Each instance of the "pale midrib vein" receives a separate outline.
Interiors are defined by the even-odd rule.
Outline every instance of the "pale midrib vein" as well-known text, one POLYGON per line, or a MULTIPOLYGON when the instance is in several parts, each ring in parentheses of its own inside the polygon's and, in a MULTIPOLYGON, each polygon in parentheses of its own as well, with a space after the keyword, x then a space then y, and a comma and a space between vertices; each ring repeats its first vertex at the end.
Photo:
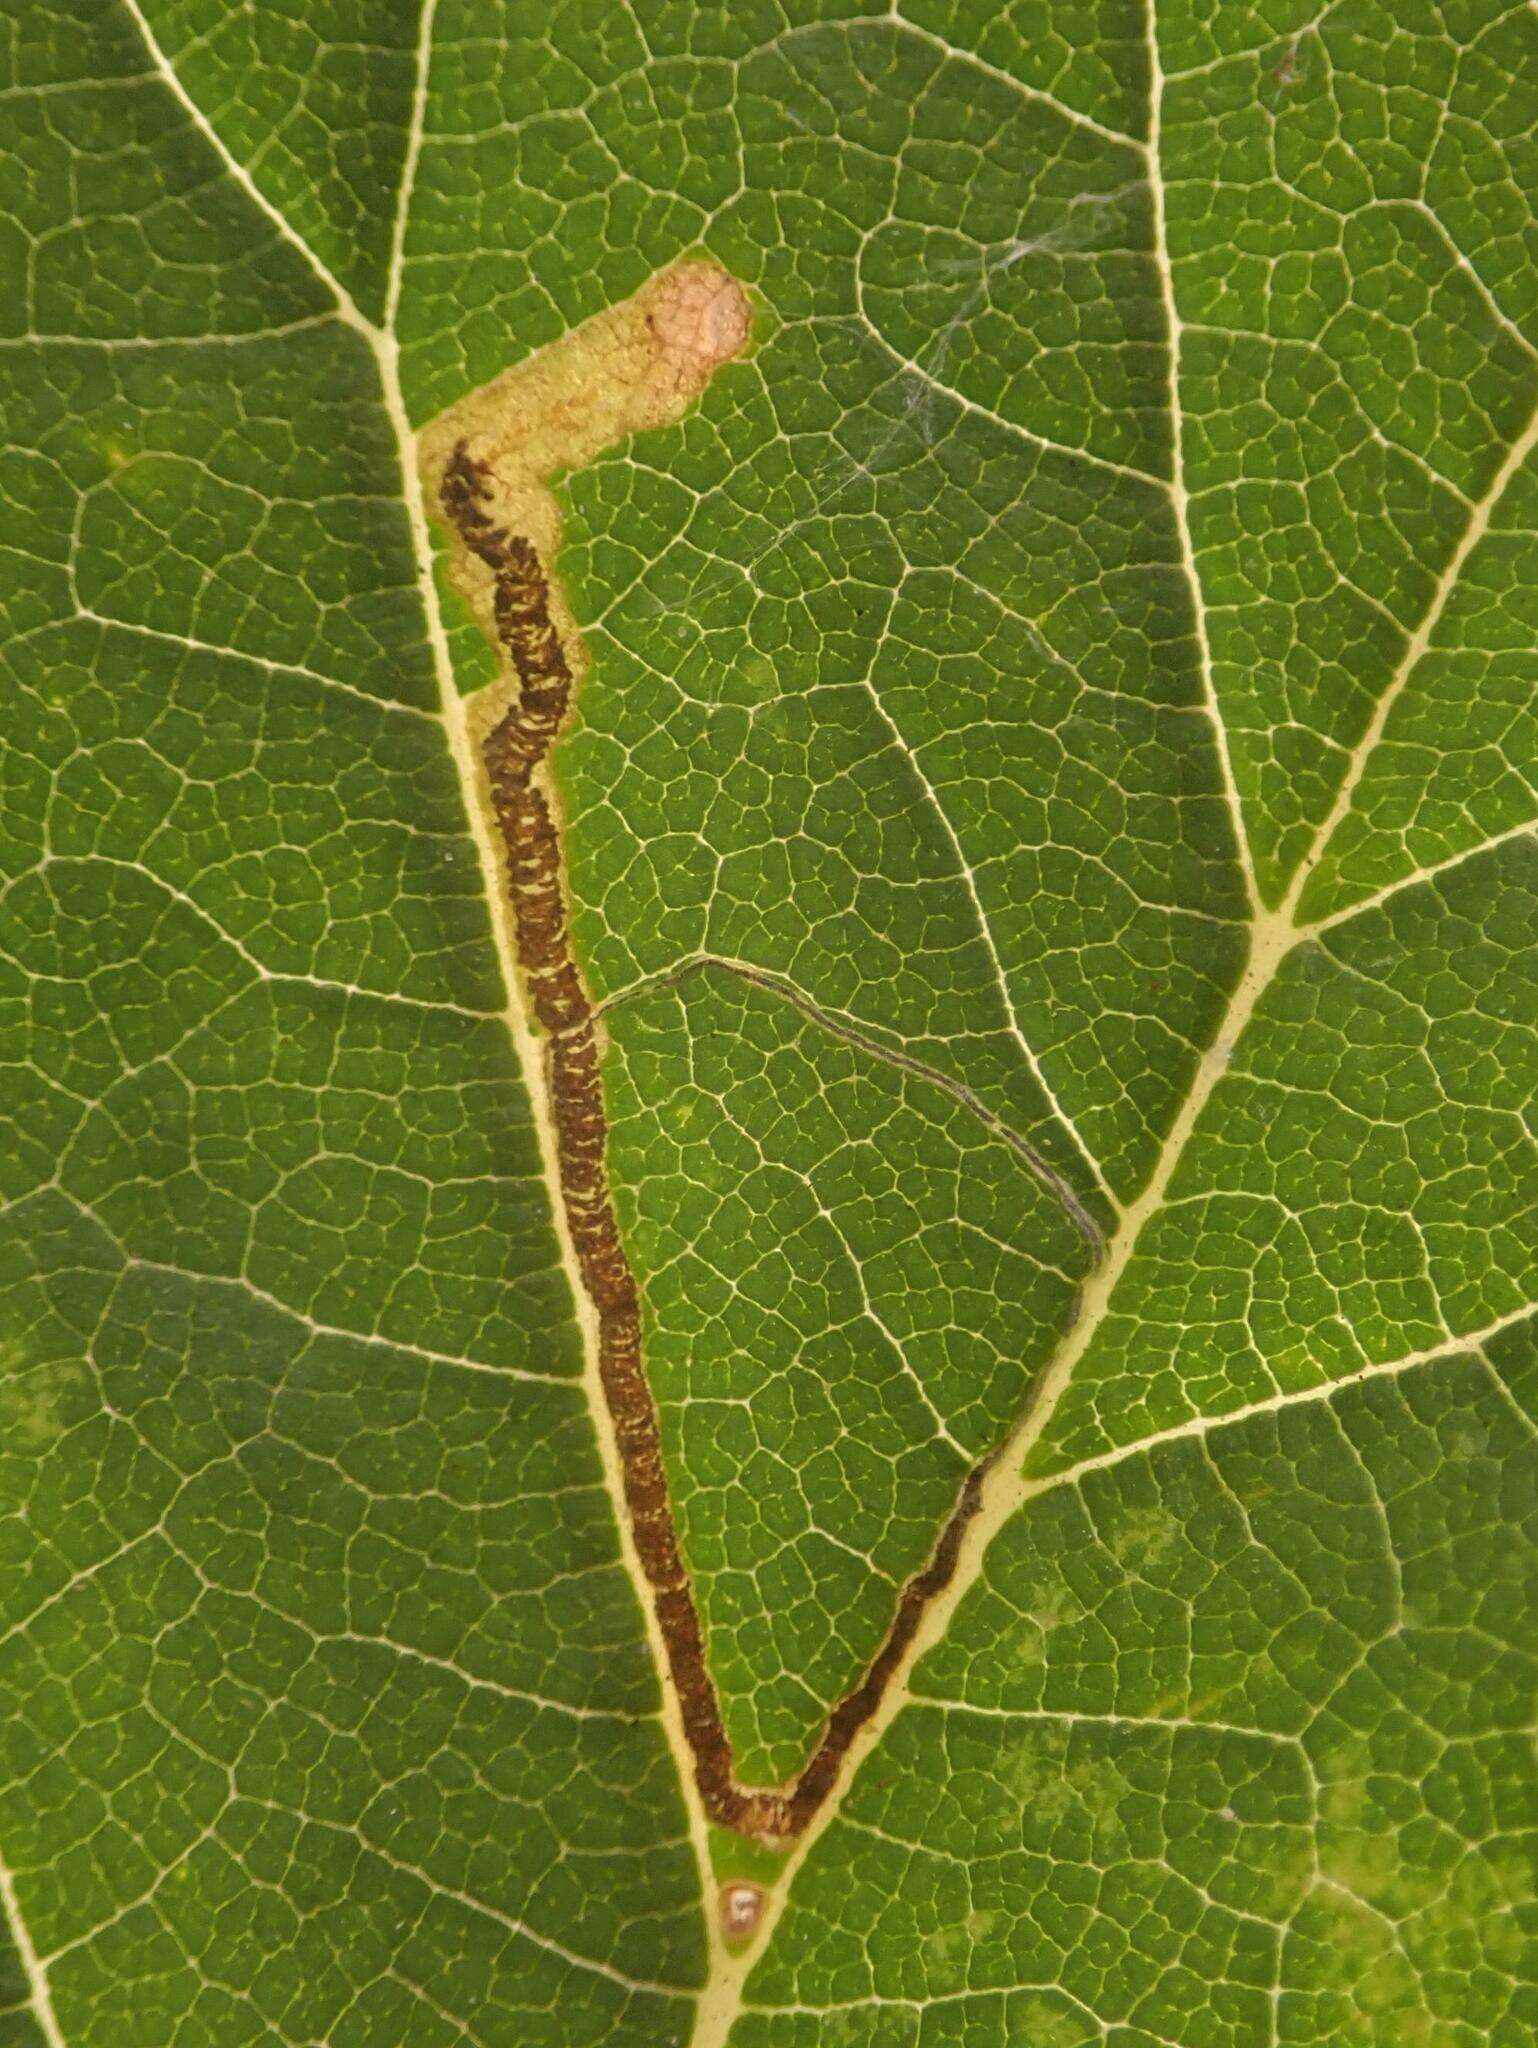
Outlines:
POLYGON ((1227 1736, 1289 1748, 1300 1747, 1301 1738, 1294 1734, 1220 1720, 1206 1720, 1186 1714, 1134 1713, 1040 1706, 1020 1707, 989 1705, 939 1695, 925 1696, 923 1703, 942 1713, 1014 1721, 1068 1722, 1079 1725, 1135 1728, 1227 1736))
MULTIPOLYGON (((272 675, 291 675, 345 693, 385 716, 405 715, 419 719, 435 716, 427 707, 396 698, 379 696, 347 681, 302 664, 250 653, 240 648, 117 617, 77 602, 77 611, 74 619, 53 619, 22 637, 30 638, 42 632, 56 632, 75 622, 97 625, 105 631, 141 637, 174 646, 190 654, 205 654, 224 662, 249 665, 272 675)), ((71 564, 71 583, 76 582, 71 564)))
MULTIPOLYGON (((617 1532, 621 1564, 633 1591, 653 1670, 660 1676, 670 1670, 668 1649, 631 1518, 627 1513, 623 1462, 600 1370, 600 1323, 596 1305, 585 1283, 565 1205, 550 1074, 532 1033, 522 997, 510 894, 504 886, 483 791, 484 777, 455 675, 439 600, 414 432, 404 403, 394 325, 400 298, 410 203, 422 146, 436 0, 425 0, 419 26, 411 124, 403 165, 385 297, 386 331, 373 338, 387 407, 398 450, 422 602, 435 662, 444 722, 469 829, 477 851, 507 1006, 506 1019, 532 1112, 553 1229, 579 1329, 584 1363, 583 1386, 617 1532)), ((660 1687, 659 1718, 683 1797, 690 1842, 703 1889, 711 1866, 708 1825, 677 1689, 663 1682, 660 1687)), ((706 1912, 704 1922, 712 1963, 724 1952, 717 1916, 706 1912)))
MULTIPOLYGON (((1108 1187, 1099 1161, 1046 1081, 1039 1058, 1020 1024, 1017 1008, 973 870, 967 860, 957 830, 936 789, 922 769, 912 747, 867 677, 867 692, 876 713, 925 794, 949 844, 972 909, 1000 991, 1011 1034, 1020 1049, 1042 1095, 1088 1169, 1113 1212, 1118 1206, 1108 1187)), ((1061 1177, 1053 1173, 1052 1182, 1077 1222, 1088 1225, 1094 1242, 1101 1236, 1081 1202, 1061 1177)), ((1045 1165, 1032 1150, 1026 1154, 1042 1178, 1045 1165)))
POLYGON ((391 1351, 433 1366, 484 1374, 500 1380, 569 1389, 575 1386, 575 1378, 509 1365, 499 1365, 457 1354, 444 1352, 386 1335, 322 1322, 243 1275, 198 1271, 168 1262, 139 1257, 129 1252, 92 1207, 59 1189, 114 1242, 128 1269, 154 1272, 207 1287, 237 1289, 305 1328, 315 1340, 334 1340, 391 1351))
POLYGON ((7 1863, 0 1859, 0 1900, 27 1984, 32 2012, 48 2048, 68 2048, 55 2014, 47 1969, 35 1948, 19 1908, 12 1871, 7 1863))
POLYGON ((929 45, 949 61, 964 65, 1007 87, 1024 99, 1047 107, 1072 126, 1094 134, 1121 147, 1142 148, 1141 139, 1132 133, 1118 129, 1068 104, 1041 87, 1034 86, 969 49, 957 49, 938 34, 902 12, 900 0, 893 0, 891 19, 907 34, 929 45))
MULTIPOLYGON (((334 309, 279 324, 239 333, 206 332, 195 334, 140 337, 84 334, 64 331, 38 332, 0 336, 0 353, 12 351, 27 352, 42 348, 74 348, 102 354, 129 352, 142 354, 163 350, 194 351, 205 348, 233 348, 252 347, 332 324, 338 316, 334 309)), ((26 96, 31 97, 38 89, 29 87, 26 96)))
POLYGON ((1292 918, 1308 882, 1329 847, 1330 840, 1349 812, 1366 766, 1409 679, 1428 650, 1469 557, 1488 533, 1494 512, 1516 474, 1538 446, 1538 410, 1535 406, 1520 437, 1513 443, 1482 498, 1474 505, 1463 533, 1452 552, 1415 631, 1410 635, 1400 660, 1348 762, 1333 805, 1297 870, 1280 913, 1292 918))
POLYGON ((439 489, 446 523, 493 579, 494 630, 516 692, 482 742, 490 800, 508 860, 503 906, 512 910, 514 948, 532 1017, 544 1032, 549 1058, 545 1076, 556 1126, 558 1183, 584 1290, 596 1320, 598 1379, 615 1440, 630 1530, 649 1586, 702 1811, 720 1825, 773 1840, 798 1834, 833 1784, 852 1735, 874 1710, 926 1606, 953 1571, 961 1531, 975 1510, 986 1459, 970 1468, 926 1566, 903 1583, 887 1633, 855 1687, 831 1706, 821 1739, 789 1786, 748 1786, 738 1780, 691 1573, 682 1551, 665 1466, 658 1406, 644 1368, 640 1291, 622 1240, 606 1159, 608 1123, 600 1079, 601 1053, 592 1003, 570 936, 561 828, 547 783, 549 756, 569 713, 577 674, 551 615, 549 585, 532 540, 503 526, 485 508, 494 496, 488 467, 460 440, 444 466, 439 489))
MULTIPOLYGON (((1096 1454, 1024 1485, 1021 1500, 1032 1500, 1065 1487, 1079 1485, 1085 1477, 1171 1444, 1198 1439, 1258 1417, 1330 1401, 1345 1392, 1375 1380, 1397 1378, 1418 1367, 1442 1361, 1453 1363, 1473 1356, 1487 1343, 1538 1314, 1538 1302, 1526 1302, 1475 1330, 1442 1338, 1435 1344, 1390 1360, 1370 1363, 1344 1375, 1304 1388, 1284 1390, 1237 1407, 1212 1414, 1195 1414, 1183 1422, 1096 1454)), ((1535 1426, 1524 1417, 1530 1431, 1535 1426)))
MULTIPOLYGON (((45 874, 53 867, 98 867, 140 875, 212 933, 217 942, 228 945, 256 978, 238 993, 246 993, 252 986, 279 985, 303 986, 364 1003, 384 1003, 431 1015, 449 1015, 471 1026, 495 1018, 498 1012, 475 1010, 451 1001, 399 993, 321 975, 271 968, 235 934, 191 895, 142 862, 94 851, 81 854, 46 854, 31 867, 16 875, 0 894, 6 894, 20 882, 45 874)), ((33 978, 41 981, 54 977, 39 973, 33 978)))
POLYGON ((1298 922, 1299 937, 1320 935, 1386 904, 1410 888, 1427 884, 1447 872, 1511 842, 1538 834, 1538 815, 1476 841, 1446 856, 1410 870, 1374 891, 1316 919, 1298 922))
MULTIPOLYGON (((505 1022, 515 1049, 536 1133, 551 1222, 580 1333, 584 1363, 583 1387, 602 1462, 607 1495, 614 1507, 622 1566, 633 1589, 653 1668, 660 1674, 669 1669, 666 1646, 629 1517, 619 1510, 625 1498, 621 1459, 599 1375, 599 1323, 582 1275, 562 1197, 554 1108, 548 1075, 521 999, 510 902, 491 835, 482 787, 483 775, 454 670, 439 600, 416 443, 399 376, 399 351, 393 325, 400 299, 410 204, 422 145, 436 0, 426 0, 420 20, 410 133, 405 152, 386 288, 386 328, 371 334, 387 412, 396 441, 420 594, 437 676, 444 729, 460 787, 467 825, 476 848, 506 1002, 505 1022)), ((707 1823, 695 1781, 676 1692, 663 1685, 659 1716, 684 1796, 691 1845, 702 1880, 710 1868, 707 1823)), ((712 1915, 705 1918, 712 1945, 719 1939, 712 1915)))
POLYGON ((216 154, 227 173, 334 296, 342 318, 367 336, 375 340, 381 331, 361 311, 349 290, 262 190, 245 167, 232 153, 199 105, 189 93, 154 32, 138 0, 121 0, 121 5, 132 20, 151 58, 155 73, 169 89, 191 122, 216 154))
POLYGON ((1173 269, 1169 251, 1165 188, 1161 160, 1162 123, 1165 82, 1157 33, 1156 0, 1148 0, 1147 33, 1150 67, 1150 129, 1146 157, 1153 216, 1153 259, 1159 278, 1167 332, 1168 394, 1172 436, 1169 492, 1183 569, 1192 607, 1203 697, 1214 736, 1236 847, 1253 913, 1260 913, 1261 897, 1226 731, 1216 693, 1204 599, 1190 525, 1190 500, 1185 478, 1183 417, 1179 379, 1183 327, 1175 296, 1173 269))
MULTIPOLYGON (((378 361, 386 408, 396 435, 421 589, 450 739, 475 842, 482 858, 509 1003, 507 1014, 535 1110, 560 1245, 592 1357, 591 1313, 561 1216, 550 1117, 538 1058, 519 1002, 504 898, 477 797, 479 777, 449 656, 433 575, 433 555, 414 456, 415 442, 400 385, 396 337, 364 316, 346 287, 260 190, 183 87, 135 0, 123 0, 164 80, 238 185, 335 295, 340 316, 367 337, 378 361)), ((1208 1053, 1143 1196, 1126 1214, 1111 1253, 1091 1283, 1094 1294, 1049 1371, 1027 1418, 993 1471, 949 1588, 933 1601, 878 1710, 843 1760, 842 1780, 910 1696, 906 1682, 917 1657, 943 1630, 977 1573, 991 1537, 1031 1490, 1015 1477, 1018 1451, 1041 1434, 1094 1331, 1149 1215, 1157 1208, 1226 1060, 1208 1053)), ((1538 411, 1475 512, 1346 771, 1334 805, 1277 912, 1257 914, 1250 967, 1241 981, 1214 1043, 1233 1044, 1301 933, 1292 919, 1303 888, 1343 816, 1405 680, 1424 652, 1468 555, 1487 529, 1491 512, 1510 477, 1538 441, 1538 411)), ((1172 501, 1193 607, 1206 704, 1213 725, 1237 846, 1253 905, 1261 902, 1223 723, 1217 705, 1184 477, 1179 376, 1180 325, 1169 254, 1159 150, 1164 79, 1150 4, 1152 119, 1147 154, 1155 217, 1155 255, 1167 314, 1173 447, 1172 501)), ((389 318, 399 301, 405 229, 419 151, 434 0, 423 8, 412 122, 399 194, 386 297, 389 318)), ((49 1988, 19 1913, 9 1872, 0 1864, 0 1886, 50 2048, 66 2048, 52 2013, 49 1988)), ((742 1958, 726 1959, 712 1929, 717 1969, 711 1989, 728 1993, 696 2036, 697 2048, 723 2038, 736 2010, 735 1990, 720 1978, 724 1962, 740 1990, 742 1958)), ((612 1481, 616 1459, 601 1399, 591 1402, 612 1481)), ((697 1801, 690 1799, 692 1828, 702 1871, 708 1868, 697 1801)), ((659 1669, 663 1667, 651 1601, 640 1601, 659 1669)), ((621 1516, 625 1561, 638 1588, 645 1585, 621 1516)), ((803 1859, 822 1828, 814 1822, 798 1843, 792 1866, 803 1859)), ((687 1755, 675 1717, 664 1715, 676 1755, 687 1755)), ((837 1786, 822 1807, 822 1826, 839 1804, 837 1786)), ((1368 1367, 1354 1379, 1405 1367, 1368 1367)), ((1124 1447, 1131 1456, 1154 1439, 1124 1447)), ((1323 1384, 1320 1396, 1350 1381, 1323 1384)), ((1217 1421, 1239 1420, 1246 1411, 1234 1411, 1217 1421)), ((1493 1328, 1532 1312, 1526 1307, 1493 1328)))
MULTIPOLYGON (((988 1546, 1029 1495, 1021 1473, 1023 1457, 1045 1428, 1103 1318, 1145 1223, 1159 1209, 1193 1127, 1228 1062, 1220 1050, 1209 1049, 1167 1138, 1155 1170, 1140 1197, 1128 1207, 1102 1261, 1086 1282, 1077 1320, 1035 1386, 1029 1410, 997 1456, 983 1482, 982 1504, 968 1529, 950 1586, 932 1602, 879 1707, 843 1758, 841 1785, 911 1697, 909 1682, 916 1660, 945 1633, 959 1602, 978 1578, 988 1546)), ((1214 1044, 1236 1041, 1284 954, 1291 950, 1292 936, 1278 917, 1268 919, 1273 958, 1258 944, 1214 1044)), ((709 2006, 694 2048, 723 2048, 738 2006, 743 1971, 729 1965, 711 1989, 725 1994, 720 2004, 709 2006)), ((766 1917, 762 1941, 769 1942, 794 1872, 839 1806, 837 1785, 798 1843, 766 1917)))
MULTIPOLYGON (((404 276, 404 256, 411 204, 425 130, 427 95, 438 0, 421 0, 415 58, 410 126, 403 158, 388 260, 382 330, 393 338, 404 276)), ((414 442, 402 443, 402 461, 411 453, 414 442)))
MULTIPOLYGON (((840 1778, 796 1844, 767 1909, 753 1953, 768 1947, 798 1869, 840 1809, 842 1788, 906 1704, 922 1697, 909 1689, 914 1667, 927 1649, 943 1637, 959 1605, 978 1580, 991 1541, 1032 1495, 1070 1475, 1030 1482, 1022 1472, 1024 1457, 1043 1433, 1099 1326, 1146 1223, 1160 1207, 1200 1115, 1229 1062, 1229 1056, 1286 958, 1312 934, 1295 916, 1308 880, 1348 810, 1363 770, 1408 679, 1430 644, 1469 556, 1488 530, 1491 517, 1513 476, 1538 444, 1538 406, 1475 507, 1360 741, 1352 752, 1338 795, 1277 909, 1263 908, 1213 683, 1200 581, 1189 529, 1182 466, 1182 421, 1178 375, 1180 325, 1168 248, 1159 150, 1164 82, 1157 42, 1156 0, 1148 2, 1153 112, 1149 148, 1149 177, 1154 198, 1156 247, 1170 337, 1170 396, 1174 452, 1172 495, 1197 624, 1207 706, 1217 743, 1254 915, 1250 959, 1140 1197, 1124 1213, 1104 1259, 1087 1284, 1078 1319, 1037 1384, 1029 1409, 983 1479, 981 1508, 969 1524, 951 1581, 929 1606, 878 1707, 842 1759, 840 1778)), ((1291 1399, 1322 1398, 1339 1387, 1396 1372, 1484 1341, 1534 1312, 1531 1303, 1469 1337, 1455 1337, 1409 1359, 1374 1365, 1296 1397, 1281 1396, 1210 1419, 1208 1428, 1288 1404, 1291 1399)), ((723 2048, 739 2011, 748 1958, 726 1957, 707 1987, 693 2048, 723 2048)), ((1105 1464, 1138 1454, 1160 1439, 1142 1438, 1104 1456, 1105 1464)), ((1170 1434, 1202 1434, 1200 1417, 1170 1434)))
MULTIPOLYGON (((345 285, 269 199, 231 152, 181 81, 136 0, 123 0, 158 74, 232 179, 335 297, 339 316, 367 340, 377 364, 383 403, 395 439, 419 589, 439 691, 441 717, 461 790, 468 830, 475 844, 506 998, 505 1021, 519 1061, 536 1132, 556 1240, 583 1340, 587 1402, 595 1426, 611 1502, 624 1499, 618 1456, 596 1373, 596 1318, 579 1272, 560 1197, 553 1119, 541 1061, 517 994, 516 958, 508 923, 508 909, 480 798, 479 772, 451 659, 435 582, 434 559, 416 457, 416 441, 400 381, 398 344, 393 330, 368 320, 345 285)), ((386 289, 387 319, 399 305, 406 228, 425 122, 425 95, 436 0, 425 0, 419 22, 411 123, 403 161, 386 289)), ((689 1752, 672 1692, 664 1687, 661 1718, 685 1793, 692 1843, 702 1876, 710 1869, 706 1823, 688 1766, 689 1752)), ((622 1559, 635 1593, 655 1670, 667 1670, 665 1649, 626 1515, 616 1514, 622 1559)), ((50 1999, 46 1975, 28 1940, 22 1954, 32 1960, 35 1998, 50 1999)), ((597 1973, 643 1989, 599 1961, 569 1953, 567 1959, 597 1973)), ((10 1909, 20 1948, 26 1928, 1 1878, 0 1894, 10 1909)), ((67 2048, 48 2003, 49 2048, 67 2048)), ((720 1944, 713 1916, 706 1916, 710 1941, 720 1944)))

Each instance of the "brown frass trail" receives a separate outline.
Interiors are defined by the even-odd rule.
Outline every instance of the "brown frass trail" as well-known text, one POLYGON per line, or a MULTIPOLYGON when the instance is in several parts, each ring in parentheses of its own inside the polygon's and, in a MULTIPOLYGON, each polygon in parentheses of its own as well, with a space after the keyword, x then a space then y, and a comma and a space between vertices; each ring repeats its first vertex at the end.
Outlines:
POLYGON ((488 471, 460 440, 445 462, 439 491, 451 529, 491 573, 493 618, 517 686, 514 702, 482 742, 492 804, 505 852, 517 957, 535 1019, 544 1032, 560 1194, 583 1285, 597 1317, 599 1374, 615 1437, 635 1546, 652 1594, 703 1805, 711 1821, 756 1837, 785 1842, 802 1832, 831 1787, 855 1734, 873 1715, 931 1600, 950 1583, 966 1526, 977 1510, 986 1460, 969 1474, 928 1565, 904 1585, 888 1637, 857 1687, 833 1708, 821 1742, 795 1783, 784 1789, 744 1788, 737 1783, 716 1689, 709 1673, 699 1613, 679 1544, 664 1468, 658 1412, 644 1371, 639 1291, 622 1244, 606 1171, 607 1124, 601 1088, 596 1018, 572 950, 567 919, 560 836, 548 797, 535 783, 570 707, 574 675, 551 616, 549 587, 533 542, 501 528, 484 509, 493 498, 488 471))

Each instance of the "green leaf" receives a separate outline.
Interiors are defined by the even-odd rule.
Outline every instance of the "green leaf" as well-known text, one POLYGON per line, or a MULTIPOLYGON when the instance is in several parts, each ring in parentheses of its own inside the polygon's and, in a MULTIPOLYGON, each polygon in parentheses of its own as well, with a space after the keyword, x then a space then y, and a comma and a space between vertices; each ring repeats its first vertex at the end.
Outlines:
POLYGON ((0 1684, 0 2041, 37 2048, 431 2044, 1139 2048, 1524 2048, 1537 2030, 1538 861, 1536 16, 1503 3, 1190 8, 1182 0, 729 4, 346 0, 23 0, 6 46, 0 201, 0 534, 7 746, 0 753, 0 1684))
POLYGON ((920 1571, 967 1473, 1009 1427, 1071 1306, 1089 1246, 1059 1198, 965 1101, 876 1057, 786 1001, 717 970, 610 1012, 610 1156, 627 1243, 647 1282, 646 1365, 669 1435, 671 1487, 739 1775, 756 1784, 793 1777, 820 1734, 830 1704, 852 1690, 892 1622, 892 1587, 920 1571))
POLYGON ((808 1861, 769 1952, 751 1979, 736 2044, 1010 2041, 1147 2043, 1518 2042, 1533 2025, 1531 1729, 1538 1453, 1530 1417, 1538 1326, 1531 1322, 1487 1346, 1131 1452, 1037 1493, 1000 1535, 946 1639, 916 1670, 908 1703, 808 1861))

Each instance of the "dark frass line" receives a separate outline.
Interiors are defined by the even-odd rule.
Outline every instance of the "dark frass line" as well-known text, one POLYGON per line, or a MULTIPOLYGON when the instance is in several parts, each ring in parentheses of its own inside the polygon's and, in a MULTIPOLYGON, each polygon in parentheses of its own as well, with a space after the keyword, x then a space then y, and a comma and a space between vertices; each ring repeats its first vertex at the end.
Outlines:
POLYGON ((531 540, 505 532, 482 509, 490 497, 487 470, 460 441, 446 465, 440 489, 444 514, 461 541, 491 571, 496 632, 517 679, 518 697, 482 743, 492 802, 506 855, 516 954, 536 1021, 544 1031, 560 1195, 584 1289, 596 1314, 599 1377, 612 1424, 635 1547, 651 1591, 704 1810, 710 1821, 768 1841, 787 1842, 802 1833, 832 1786, 856 1733, 872 1718, 931 1601, 950 1584, 965 1531, 978 1509, 989 1457, 970 1470, 928 1564, 904 1584, 889 1634, 858 1685, 832 1708, 822 1739, 798 1777, 783 1789, 745 1787, 737 1782, 717 1691, 708 1668, 698 1607, 680 1547, 664 1469, 658 1413, 643 1367, 639 1292, 622 1243, 609 1186, 595 1010, 574 959, 566 914, 560 838, 548 799, 534 783, 570 707, 573 674, 550 615, 548 583, 531 540))

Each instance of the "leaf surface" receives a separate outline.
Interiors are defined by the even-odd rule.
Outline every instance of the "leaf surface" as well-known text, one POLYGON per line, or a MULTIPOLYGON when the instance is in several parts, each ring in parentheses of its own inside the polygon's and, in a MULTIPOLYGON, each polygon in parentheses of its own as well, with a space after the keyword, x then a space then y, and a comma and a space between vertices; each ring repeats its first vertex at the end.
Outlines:
POLYGON ((205 0, 28 0, 8 49, 0 473, 9 742, 0 758, 0 1393, 7 1714, 0 1738, 0 2037, 24 2044, 652 2043, 1520 2048, 1534 2031, 1534 1306, 1538 1293, 1534 631, 1538 26, 1531 9, 1134 5, 561 5, 535 21, 490 0, 220 8, 205 0), (528 680, 492 558, 510 535, 533 541, 575 704, 538 770, 608 1129, 584 1184, 517 896, 521 841, 489 795, 477 749, 528 680), (647 1432, 615 1397, 607 1309, 582 1247, 592 1206, 612 1215, 636 1301, 647 1432), (665 325, 685 263, 751 310, 746 347, 665 325), (726 1943, 701 1889, 740 1872, 772 1883, 757 1941, 726 1943), (483 549, 441 489, 449 434, 485 465, 483 549), (707 1829, 717 1782, 794 1863, 707 1829))

